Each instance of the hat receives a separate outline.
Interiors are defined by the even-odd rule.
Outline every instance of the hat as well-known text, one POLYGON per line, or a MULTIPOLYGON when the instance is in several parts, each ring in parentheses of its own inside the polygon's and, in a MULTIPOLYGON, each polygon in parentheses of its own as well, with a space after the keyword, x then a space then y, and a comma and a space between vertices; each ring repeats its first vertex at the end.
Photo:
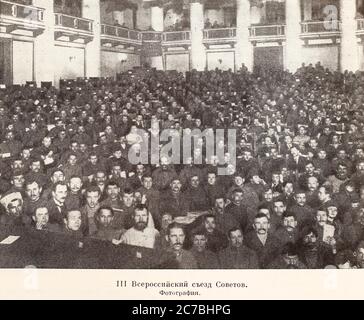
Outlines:
POLYGON ((22 196, 20 192, 14 192, 4 196, 0 201, 1 205, 6 209, 8 209, 9 204, 14 201, 17 200, 23 200, 22 196))

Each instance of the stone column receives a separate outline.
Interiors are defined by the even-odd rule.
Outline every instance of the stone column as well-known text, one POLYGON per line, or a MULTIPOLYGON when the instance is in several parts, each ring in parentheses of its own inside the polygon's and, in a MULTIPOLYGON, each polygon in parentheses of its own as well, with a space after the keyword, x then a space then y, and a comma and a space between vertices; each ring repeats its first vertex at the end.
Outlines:
POLYGON ((44 32, 36 37, 34 41, 34 70, 35 80, 40 87, 42 81, 50 82, 51 81, 54 86, 59 87, 59 79, 55 79, 55 70, 54 55, 56 54, 55 49, 54 24, 55 26, 54 4, 54 0, 33 0, 33 5, 41 8, 45 9, 43 18, 44 22, 46 28, 44 32))
POLYGON ((249 28, 251 25, 251 16, 250 18, 251 9, 250 0, 237 0, 237 33, 236 38, 237 42, 236 47, 236 69, 239 70, 243 64, 247 67, 249 71, 253 71, 254 61, 254 49, 252 44, 249 38, 250 35, 249 28))
POLYGON ((101 73, 101 25, 100 0, 83 0, 82 17, 93 20, 93 33, 94 39, 86 45, 85 56, 85 69, 86 77, 100 77, 101 73))
POLYGON ((206 50, 203 44, 204 17, 204 6, 199 2, 192 2, 190 5, 190 12, 191 34, 191 61, 192 69, 196 69, 198 71, 204 71, 206 67, 206 50))
POLYGON ((285 68, 292 72, 292 73, 296 72, 298 68, 302 65, 302 54, 301 56, 302 40, 300 39, 301 29, 301 24, 300 26, 301 18, 301 9, 300 0, 285 0, 286 12, 286 55, 285 68))
MULTIPOLYGON (((159 7, 151 7, 151 26, 153 30, 159 32, 163 32, 164 30, 164 12, 163 8, 159 7)), ((151 67, 155 68, 158 70, 162 70, 164 69, 163 60, 163 56, 154 56, 156 57, 151 57, 150 60, 151 67)))
POLYGON ((340 63, 342 72, 346 70, 356 72, 359 68, 358 44, 358 40, 356 35, 357 27, 357 21, 355 20, 356 12, 356 0, 342 0, 340 1, 342 29, 341 44, 341 59, 340 63))

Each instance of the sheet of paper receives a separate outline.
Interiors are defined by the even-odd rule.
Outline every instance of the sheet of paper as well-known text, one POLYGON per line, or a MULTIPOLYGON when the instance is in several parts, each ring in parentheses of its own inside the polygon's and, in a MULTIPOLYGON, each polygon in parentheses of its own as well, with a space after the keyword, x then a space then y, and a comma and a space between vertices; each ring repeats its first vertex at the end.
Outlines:
POLYGON ((53 158, 46 157, 44 160, 44 164, 46 165, 51 164, 55 161, 54 160, 53 158))
POLYGON ((325 225, 323 229, 323 241, 326 242, 328 238, 329 238, 329 239, 334 237, 335 231, 335 227, 331 225, 325 225))
POLYGON ((13 243, 21 237, 18 236, 10 236, 8 237, 2 241, 1 240, 0 244, 5 245, 9 245, 13 243))

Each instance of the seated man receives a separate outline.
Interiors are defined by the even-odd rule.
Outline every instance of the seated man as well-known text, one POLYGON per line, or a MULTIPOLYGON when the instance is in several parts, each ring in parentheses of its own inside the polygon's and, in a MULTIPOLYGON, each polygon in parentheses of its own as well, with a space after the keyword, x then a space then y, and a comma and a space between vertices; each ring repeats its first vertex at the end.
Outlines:
POLYGON ((300 260, 306 265, 308 269, 322 269, 329 265, 334 265, 334 255, 331 249, 326 245, 319 241, 319 235, 317 230, 312 227, 308 226, 303 229, 301 233, 300 248, 300 260))
POLYGON ((221 268, 226 269, 259 269, 259 266, 257 254, 254 251, 243 245, 243 231, 239 228, 234 228, 229 231, 229 247, 219 253, 219 259, 221 268))
POLYGON ((160 213, 162 214, 168 212, 174 217, 182 216, 186 216, 189 209, 189 204, 184 196, 181 191, 182 186, 181 182, 179 178, 175 176, 170 184, 170 190, 164 193, 162 193, 160 205, 160 213))
POLYGON ((42 188, 39 183, 39 182, 33 179, 28 181, 25 184, 26 197, 24 200, 24 211, 26 215, 31 216, 35 213, 36 208, 40 207, 41 206, 45 206, 47 202, 41 197, 42 192, 42 188))
POLYGON ((49 216, 48 209, 45 207, 38 207, 35 211, 32 216, 32 226, 37 230, 48 231, 55 232, 59 232, 63 229, 57 224, 53 224, 49 222, 49 216))
POLYGON ((207 249, 213 251, 211 252, 217 253, 222 250, 226 248, 228 245, 228 240, 225 234, 224 234, 219 230, 217 229, 216 224, 215 216, 213 215, 206 215, 205 217, 204 215, 203 225, 203 229, 204 229, 206 233, 205 233, 207 240, 207 249))
POLYGON ((358 269, 363 269, 364 267, 364 241, 361 241, 358 245, 354 253, 355 261, 357 270, 358 269))
POLYGON ((0 201, 4 208, 6 212, 0 216, 0 224, 8 226, 26 226, 30 225, 31 221, 30 217, 25 214, 23 210, 23 202, 22 197, 20 193, 12 193, 3 197, 0 201))
POLYGON ((298 255, 298 248, 296 244, 291 243, 287 243, 284 247, 281 253, 281 255, 276 258, 268 267, 268 269, 307 269, 307 268, 304 263, 301 262, 298 255))
POLYGON ((97 226, 97 230, 93 235, 93 237, 106 241, 111 241, 114 239, 118 239, 122 236, 121 235, 126 231, 122 229, 118 229, 114 228, 113 224, 114 216, 114 212, 112 208, 110 207, 105 206, 101 206, 97 211, 95 216, 96 226, 97 226))
POLYGON ((161 256, 161 267, 167 266, 167 268, 188 269, 198 269, 197 261, 191 252, 184 249, 183 248, 186 236, 185 232, 183 227, 177 223, 173 222, 170 226, 169 224, 166 238, 170 247, 164 252, 166 254, 161 256))
POLYGON ((64 233, 73 237, 79 238, 83 238, 82 225, 82 216, 81 211, 77 210, 69 210, 71 211, 67 211, 66 216, 64 219, 64 223, 63 230, 64 233))
POLYGON ((197 262, 199 269, 219 269, 219 263, 217 257, 215 253, 207 249, 208 240, 206 235, 206 231, 200 227, 199 229, 192 231, 191 241, 193 245, 191 252, 194 256, 197 262))
POLYGON ((97 230, 95 220, 95 215, 98 210, 100 207, 99 199, 100 201, 101 193, 99 187, 95 185, 92 185, 86 189, 86 202, 85 206, 81 208, 82 217, 83 221, 83 229, 84 235, 90 235, 96 232, 97 230))
POLYGON ((153 249, 156 245, 156 243, 159 238, 159 232, 155 229, 148 226, 148 221, 150 216, 146 206, 142 205, 137 205, 134 210, 134 226, 128 230, 121 236, 120 240, 113 240, 113 243, 117 245, 121 244, 121 243, 129 245, 148 248, 153 249))
POLYGON ((254 231, 247 234, 246 243, 248 247, 256 252, 258 256, 260 268, 266 268, 274 259, 279 252, 279 244, 276 238, 271 234, 270 229, 270 223, 269 219, 266 215, 262 213, 258 213, 255 218, 253 224, 254 231))
POLYGON ((280 244, 281 249, 282 248, 288 243, 296 243, 298 240, 299 233, 297 227, 297 221, 294 214, 289 212, 285 212, 283 216, 282 225, 275 231, 274 235, 280 244))

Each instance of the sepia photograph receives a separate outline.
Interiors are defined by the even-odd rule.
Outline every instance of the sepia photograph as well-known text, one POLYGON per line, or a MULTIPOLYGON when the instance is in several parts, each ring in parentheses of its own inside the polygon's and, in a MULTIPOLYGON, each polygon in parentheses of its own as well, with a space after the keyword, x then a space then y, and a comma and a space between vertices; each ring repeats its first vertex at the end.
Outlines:
MULTIPOLYGON (((0 269, 47 270, 225 270, 226 274, 238 270, 279 270, 296 269, 296 276, 304 270, 362 269, 364 263, 364 0, 0 0, 0 269)), ((119 288, 128 279, 117 279, 119 288)))

